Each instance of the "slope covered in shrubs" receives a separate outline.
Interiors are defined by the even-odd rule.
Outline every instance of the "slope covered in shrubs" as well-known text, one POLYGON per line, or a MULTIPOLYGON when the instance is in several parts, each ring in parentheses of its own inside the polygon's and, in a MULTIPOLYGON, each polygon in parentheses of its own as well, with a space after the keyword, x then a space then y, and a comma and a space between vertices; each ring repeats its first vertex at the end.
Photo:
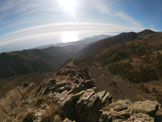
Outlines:
POLYGON ((128 41, 115 44, 108 48, 102 50, 94 56, 89 58, 90 59, 86 60, 89 64, 97 64, 103 67, 108 67, 109 70, 112 74, 117 75, 132 82, 145 82, 162 79, 162 33, 158 32, 154 33, 147 33, 147 34, 140 32, 142 33, 137 33, 137 38, 132 40, 131 39, 128 41))

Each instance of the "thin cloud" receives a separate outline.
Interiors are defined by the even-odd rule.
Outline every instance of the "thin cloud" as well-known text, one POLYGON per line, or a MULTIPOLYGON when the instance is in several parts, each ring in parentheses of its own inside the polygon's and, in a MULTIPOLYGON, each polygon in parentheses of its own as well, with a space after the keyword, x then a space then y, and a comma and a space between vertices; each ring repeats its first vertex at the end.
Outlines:
POLYGON ((112 17, 116 17, 125 21, 131 25, 139 27, 144 27, 140 22, 136 20, 132 17, 120 11, 118 11, 114 9, 113 9, 107 5, 105 4, 105 0, 101 0, 99 1, 95 0, 94 4, 95 3, 96 10, 97 9, 100 13, 105 14, 112 17))
POLYGON ((46 24, 38 26, 22 29, 16 31, 11 33, 9 33, 3 36, 1 36, 1 40, 0 46, 2 46, 11 43, 21 41, 28 39, 38 38, 42 39, 39 37, 45 36, 43 37, 47 36, 47 37, 53 34, 62 33, 60 32, 67 31, 72 31, 83 32, 83 33, 88 31, 94 33, 92 32, 109 33, 123 32, 132 31, 139 31, 143 30, 143 28, 135 27, 130 27, 113 24, 100 23, 88 22, 64 22, 60 23, 56 23, 46 24))
POLYGON ((121 12, 116 12, 116 16, 120 17, 121 18, 127 22, 138 27, 143 27, 143 25, 141 23, 130 16, 127 15, 121 12))
POLYGON ((46 36, 46 37, 51 36, 57 34, 57 32, 48 32, 50 33, 36 34, 32 35, 23 37, 21 37, 9 40, 6 41, 1 43, 0 46, 2 46, 12 43, 25 40, 29 39, 40 38, 46 36))
MULTIPOLYGON (((36 0, 32 1, 22 0, 4 0, 0 6, 0 12, 3 12, 0 17, 0 27, 1 25, 0 31, 1 35, 0 42, 0 47, 8 44, 17 43, 20 41, 32 40, 34 41, 49 37, 52 39, 54 35, 66 31, 75 31, 83 33, 97 33, 95 32, 107 34, 114 33, 132 31, 140 31, 144 29, 143 25, 132 17, 120 11, 115 10, 112 6, 106 4, 105 0, 77 0, 78 4, 76 10, 76 20, 70 15, 64 11, 59 5, 57 0, 36 0), (105 22, 104 18, 102 20, 103 14, 106 19, 109 18, 115 18, 116 21, 112 22, 113 21, 105 22), (9 17, 10 15, 15 16, 10 20, 5 18, 9 17), (122 20, 120 26, 118 22, 118 20, 122 20)), ((107 0, 108 3, 111 0, 107 0)))
MULTIPOLYGON (((9 33, 8 33, 5 35, 3 36, 13 35, 21 33, 31 32, 35 30, 40 30, 53 27, 54 30, 57 26, 57 30, 62 27, 63 27, 63 32, 65 28, 68 27, 69 29, 73 28, 73 27, 77 29, 78 27, 78 29, 83 27, 85 29, 89 27, 91 28, 95 27, 93 28, 100 27, 98 28, 103 27, 107 29, 109 29, 106 27, 110 27, 108 28, 112 27, 114 28, 115 26, 115 28, 119 27, 120 29, 120 27, 125 28, 133 28, 131 27, 123 26, 115 24, 102 23, 88 22, 56 22, 58 23, 53 23, 45 24, 37 26, 34 26, 22 29, 9 33)), ((142 27, 133 27, 134 29, 132 30, 139 29, 145 29, 142 27)))

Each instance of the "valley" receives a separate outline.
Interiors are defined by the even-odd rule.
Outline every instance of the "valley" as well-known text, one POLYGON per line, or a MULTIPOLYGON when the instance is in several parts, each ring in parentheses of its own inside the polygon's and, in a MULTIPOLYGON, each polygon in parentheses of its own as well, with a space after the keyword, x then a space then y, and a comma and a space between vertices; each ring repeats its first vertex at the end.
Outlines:
POLYGON ((150 30, 144 30, 144 31, 137 33, 132 32, 119 34, 113 37, 110 37, 89 43, 85 46, 81 48, 76 48, 75 45, 69 45, 58 47, 49 47, 41 49, 34 49, 15 52, 3 53, 0 56, 4 61, 0 64, 7 67, 5 70, 1 70, 1 75, 4 76, 3 72, 12 73, 11 77, 3 78, 0 79, 1 88, 0 93, 0 121, 15 122, 37 122, 35 121, 44 122, 70 122, 74 121, 79 122, 133 122, 137 121, 152 122, 162 122, 162 112, 161 108, 162 101, 161 66, 161 56, 162 32, 154 32, 150 30), (29 68, 32 71, 19 73, 19 70, 26 70, 29 68), (14 59, 15 63, 6 62, 10 58, 14 59), (142 70, 139 68, 146 68, 146 70, 142 70), (19 66, 19 61, 21 62, 19 66))

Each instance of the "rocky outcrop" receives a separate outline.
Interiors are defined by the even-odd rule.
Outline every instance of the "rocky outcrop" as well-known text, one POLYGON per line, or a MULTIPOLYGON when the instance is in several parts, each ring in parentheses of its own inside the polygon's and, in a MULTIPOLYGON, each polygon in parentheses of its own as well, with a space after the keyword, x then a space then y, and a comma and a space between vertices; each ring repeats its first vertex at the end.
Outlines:
POLYGON ((53 88, 53 98, 55 102, 57 102, 65 113, 68 118, 81 122, 97 122, 101 114, 101 112, 99 111, 105 104, 107 102, 111 103, 111 99, 112 99, 111 95, 107 92, 106 91, 96 92, 96 89, 86 70, 85 69, 81 69, 73 68, 73 70, 69 70, 69 67, 64 68, 62 73, 60 70, 58 74, 57 72, 57 76, 69 76, 65 78, 67 79, 66 80, 58 81, 56 79, 56 82, 53 88))
MULTIPOLYGON (((64 112, 66 117, 70 118, 71 120, 75 120, 78 122, 153 122, 156 120, 160 120, 160 115, 155 113, 160 109, 160 105, 158 102, 149 100, 143 101, 132 102, 129 100, 120 100, 113 102, 112 101, 112 97, 108 92, 104 91, 97 92, 92 80, 90 78, 87 72, 87 69, 81 69, 77 67, 73 66, 67 66, 62 69, 58 72, 57 72, 54 80, 49 80, 49 84, 54 83, 52 87, 48 88, 48 92, 52 91, 53 96, 53 100, 60 105, 60 106, 64 112), (57 79, 59 77, 63 77, 63 80, 57 79)), ((156 122, 160 122, 162 121, 158 121, 156 122)))
POLYGON ((132 110, 133 113, 143 113, 147 114, 151 116, 155 116, 156 111, 160 108, 160 104, 156 101, 153 101, 148 100, 144 101, 139 101, 135 102, 129 106, 129 109, 132 110))
MULTIPOLYGON (((145 101, 138 101, 133 103, 128 100, 119 100, 117 101, 112 103, 107 106, 102 110, 102 114, 99 120, 101 122, 112 122, 110 121, 117 122, 150 122, 154 122, 156 117, 156 113, 160 107, 160 104, 158 102, 154 101, 147 100, 145 101)), ((160 122, 162 121, 158 121, 156 122, 160 122)))
POLYGON ((44 122, 48 121, 55 122, 162 122, 162 111, 160 108, 160 104, 156 101, 151 101, 149 100, 132 102, 126 99, 124 100, 120 100, 114 101, 111 96, 109 92, 105 91, 97 91, 93 81, 88 74, 87 69, 68 64, 68 65, 60 69, 58 72, 51 74, 52 76, 47 78, 38 85, 30 84, 24 88, 23 86, 19 87, 19 91, 21 94, 17 97, 15 90, 10 91, 8 96, 10 99, 5 99, 4 104, 0 103, 0 114, 2 110, 6 115, 8 118, 8 120, 19 122, 28 120, 40 122, 44 122), (14 107, 9 107, 14 103, 15 103, 14 107), (22 98, 17 102, 18 97, 22 98), (21 103, 23 99, 26 103, 21 103), (10 101, 10 104, 5 101, 10 101), (13 101, 10 100, 12 98, 13 101))

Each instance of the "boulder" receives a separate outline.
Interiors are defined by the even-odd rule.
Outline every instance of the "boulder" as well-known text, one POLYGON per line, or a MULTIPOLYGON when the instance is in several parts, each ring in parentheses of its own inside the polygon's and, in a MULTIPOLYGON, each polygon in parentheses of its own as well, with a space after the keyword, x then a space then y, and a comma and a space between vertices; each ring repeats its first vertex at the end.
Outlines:
POLYGON ((87 106, 89 109, 93 109, 96 110, 101 108, 105 105, 106 101, 108 103, 110 103, 112 99, 112 97, 109 93, 105 91, 100 91, 102 92, 98 92, 90 97, 88 102, 87 106))
POLYGON ((111 96, 108 92, 104 91, 95 93, 97 92, 94 91, 94 89, 88 89, 84 91, 84 92, 77 102, 77 105, 76 105, 79 109, 80 107, 83 108, 84 106, 84 110, 90 110, 88 109, 98 110, 102 108, 106 101, 107 102, 111 102, 112 97, 111 96))
POLYGON ((83 90, 79 92, 74 94, 69 91, 66 90, 60 93, 61 92, 55 92, 53 97, 58 104, 60 104, 60 105, 62 109, 65 113, 67 117, 73 120, 80 120, 78 121, 84 120, 84 122, 97 122, 99 117, 100 117, 101 112, 99 111, 107 101, 110 102, 111 102, 111 96, 108 92, 104 91, 100 92, 95 92, 95 88, 90 88, 92 89, 83 90))
POLYGON ((83 90, 89 89, 94 87, 94 84, 92 80, 79 81, 79 83, 75 82, 77 81, 79 80, 77 80, 71 85, 76 86, 72 89, 71 93, 75 93, 79 92, 83 90))
POLYGON ((141 113, 139 113, 137 114, 130 115, 132 116, 130 118, 126 120, 120 119, 116 119, 111 122, 154 122, 154 118, 149 116, 149 115, 141 113))
POLYGON ((156 101, 152 101, 148 100, 144 101, 138 101, 133 103, 128 100, 119 100, 115 102, 114 102, 103 108, 102 113, 100 117, 99 122, 110 122, 108 121, 117 122, 155 122, 162 122, 160 117, 161 117, 162 113, 161 115, 160 109, 157 113, 157 111, 160 107, 160 104, 156 101), (156 112, 156 116, 155 114, 156 112))
MULTIPOLYGON (((104 91, 97 92, 93 80, 91 80, 87 71, 87 69, 79 69, 76 67, 70 68, 72 67, 66 67, 61 71, 57 73, 57 77, 64 75, 68 76, 63 80, 54 81, 53 84, 54 84, 53 89, 53 97, 54 101, 58 103, 64 112, 66 117, 70 118, 71 120, 75 120, 79 122, 153 122, 155 117, 155 112, 156 114, 156 120, 161 120, 161 114, 160 112, 156 113, 159 108, 160 108, 160 104, 158 102, 149 100, 143 101, 132 102, 129 100, 118 100, 114 102, 112 102, 112 97, 108 92, 104 91)), ((48 91, 52 90, 48 88, 47 91, 48 91)), ((68 122, 68 121, 72 122, 70 120, 65 120, 68 122)), ((162 121, 158 121, 156 122, 160 122, 162 121)))
POLYGON ((155 116, 156 111, 159 109, 160 105, 157 101, 153 101, 148 100, 144 101, 139 101, 135 102, 129 106, 129 109, 132 110, 133 113, 142 113, 149 114, 151 116, 155 116))
POLYGON ((108 107, 108 108, 105 109, 111 109, 115 111, 120 111, 128 109, 128 107, 131 103, 130 100, 126 100, 128 99, 124 100, 119 100, 110 104, 108 107))
POLYGON ((119 100, 117 101, 112 103, 105 107, 103 111, 102 109, 102 112, 101 119, 103 115, 104 116, 108 115, 107 119, 108 117, 109 119, 109 115, 111 115, 112 120, 120 119, 118 120, 122 119, 126 119, 125 120, 129 118, 131 116, 131 112, 128 108, 128 104, 129 105, 132 103, 128 100, 119 100))
POLYGON ((149 116, 149 115, 141 113, 136 114, 131 115, 131 117, 126 121, 123 122, 154 122, 154 118, 149 116))

